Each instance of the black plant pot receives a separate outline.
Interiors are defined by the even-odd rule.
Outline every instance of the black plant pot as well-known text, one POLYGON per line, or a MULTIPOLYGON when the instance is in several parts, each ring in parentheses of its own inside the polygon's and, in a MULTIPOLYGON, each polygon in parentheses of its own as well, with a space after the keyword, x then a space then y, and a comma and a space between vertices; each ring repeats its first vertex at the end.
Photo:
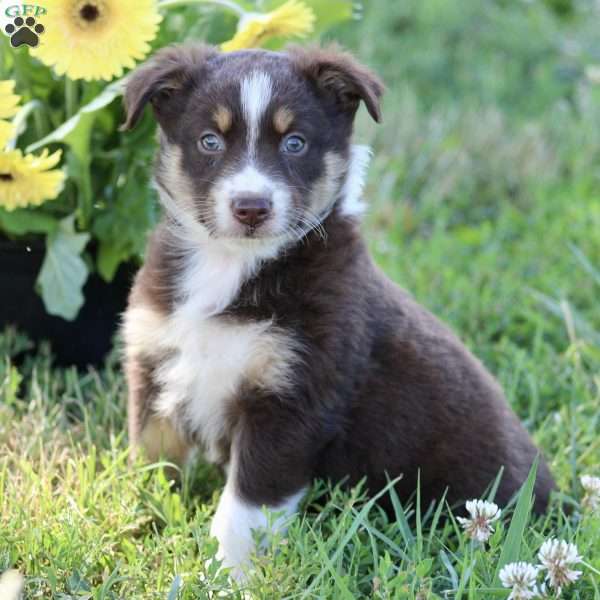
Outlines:
POLYGON ((76 319, 72 321, 49 315, 46 311, 41 298, 35 290, 35 283, 43 261, 45 250, 44 241, 38 240, 31 242, 14 241, 0 237, 0 332, 6 325, 15 325, 18 330, 26 334, 35 342, 46 340, 50 342, 55 365, 63 366, 74 365, 81 367, 100 364, 112 347, 112 338, 119 325, 121 315, 125 308, 129 291, 137 267, 134 263, 122 265, 111 283, 107 283, 95 273, 90 275, 83 290, 85 302, 76 319))

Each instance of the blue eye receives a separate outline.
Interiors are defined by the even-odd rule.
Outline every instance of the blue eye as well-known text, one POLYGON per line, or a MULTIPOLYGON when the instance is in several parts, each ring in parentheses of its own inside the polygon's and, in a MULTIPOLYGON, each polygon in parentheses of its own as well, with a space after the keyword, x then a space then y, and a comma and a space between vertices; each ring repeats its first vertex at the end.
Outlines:
POLYGON ((213 133, 207 133, 202 136, 200 140, 199 146, 201 150, 207 153, 218 153, 223 151, 225 147, 224 142, 219 136, 213 133))
POLYGON ((306 142, 304 138, 297 134, 292 134, 283 139, 282 145, 282 151, 286 153, 293 154, 298 154, 302 153, 306 146, 306 142))

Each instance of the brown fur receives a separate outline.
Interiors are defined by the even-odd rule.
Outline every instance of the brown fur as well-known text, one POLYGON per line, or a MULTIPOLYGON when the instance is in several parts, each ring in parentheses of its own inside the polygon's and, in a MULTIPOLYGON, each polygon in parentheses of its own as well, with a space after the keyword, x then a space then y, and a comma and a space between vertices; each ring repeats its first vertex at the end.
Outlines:
MULTIPOLYGON (((306 351, 297 374, 297 387, 291 390, 286 413, 261 393, 250 403, 247 389, 237 405, 243 430, 266 457, 277 455, 281 444, 288 446, 287 455, 297 457, 293 468, 278 468, 277 488, 265 487, 251 475, 240 484, 247 496, 268 504, 297 488, 298 474, 306 470, 321 477, 356 484, 365 476, 372 493, 384 487, 387 477, 405 476, 396 486, 401 498, 408 498, 416 488, 418 467, 421 471, 422 497, 426 500, 441 497, 447 487, 450 503, 481 496, 501 468, 505 469, 496 501, 504 505, 525 479, 537 451, 520 423, 508 406, 497 383, 448 328, 387 279, 372 262, 355 223, 334 213, 325 224, 328 234, 326 243, 313 233, 308 242, 282 260, 269 265, 259 277, 247 283, 228 313, 243 319, 258 319, 274 314, 278 324, 300 338, 306 351), (270 441, 265 431, 277 431, 277 437, 270 441)), ((536 510, 543 511, 554 483, 543 460, 536 485, 536 510)))
POLYGON ((379 78, 356 61, 352 55, 339 49, 339 47, 334 45, 324 48, 316 46, 310 47, 295 46, 288 49, 288 54, 298 69, 321 88, 328 91, 334 95, 342 109, 348 109, 355 112, 358 107, 360 100, 364 101, 366 108, 373 119, 377 122, 381 121, 380 99, 384 90, 383 84, 379 78))
MULTIPOLYGON (((371 260, 354 218, 343 215, 340 197, 319 230, 310 231, 299 244, 286 246, 275 259, 266 261, 243 284, 233 301, 213 319, 244 324, 269 321, 289 338, 294 354, 291 382, 282 389, 260 386, 258 376, 249 374, 229 400, 220 456, 225 464, 234 446, 238 454, 236 490, 248 503, 276 505, 317 477, 355 484, 365 476, 371 492, 381 489, 388 477, 404 476, 396 487, 403 501, 414 492, 419 471, 424 502, 441 497, 447 488, 450 503, 481 496, 502 467, 504 471, 497 498, 502 505, 518 490, 538 452, 489 373, 449 329, 383 275, 371 260)), ((178 148, 182 159, 165 173, 165 159, 159 155, 157 182, 179 200, 208 230, 218 239, 211 217, 211 181, 244 161, 244 150, 235 144, 247 134, 238 107, 232 105, 241 77, 257 64, 279 81, 277 97, 267 111, 257 161, 290 185, 293 205, 301 210, 328 198, 318 198, 320 190, 333 190, 334 201, 347 171, 352 121, 361 99, 374 119, 380 121, 381 81, 347 54, 334 49, 295 48, 282 55, 255 51, 221 55, 207 47, 167 50, 133 75, 127 91, 128 127, 138 120, 145 104, 151 101, 165 141, 178 148), (227 133, 228 152, 219 158, 198 156, 193 142, 218 105, 225 107, 234 115, 227 133), (294 113, 294 127, 304 127, 313 146, 291 169, 280 154, 276 114, 284 108, 294 113), (326 172, 327 157, 340 167, 333 174, 326 172), (186 182, 174 191, 173 181, 186 182)), ((147 258, 131 292, 130 310, 144 306, 165 317, 173 313, 181 301, 179 289, 184 252, 167 219, 151 237, 147 258)), ((165 357, 156 356, 150 346, 145 351, 128 354, 126 369, 130 386, 130 433, 133 444, 140 442, 144 428, 152 417, 157 391, 155 374, 165 357)), ((554 483, 545 463, 541 461, 536 484, 536 511, 544 510, 554 483)), ((186 444, 197 444, 193 431, 177 429, 186 444)))

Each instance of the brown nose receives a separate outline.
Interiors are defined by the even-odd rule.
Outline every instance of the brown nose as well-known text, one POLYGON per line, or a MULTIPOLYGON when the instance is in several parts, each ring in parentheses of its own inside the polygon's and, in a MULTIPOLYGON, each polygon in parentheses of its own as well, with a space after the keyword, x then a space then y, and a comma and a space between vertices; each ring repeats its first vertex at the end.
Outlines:
POLYGON ((271 211, 272 202, 266 198, 258 196, 242 196, 232 201, 232 211, 235 218, 241 223, 250 227, 255 227, 267 220, 271 211))

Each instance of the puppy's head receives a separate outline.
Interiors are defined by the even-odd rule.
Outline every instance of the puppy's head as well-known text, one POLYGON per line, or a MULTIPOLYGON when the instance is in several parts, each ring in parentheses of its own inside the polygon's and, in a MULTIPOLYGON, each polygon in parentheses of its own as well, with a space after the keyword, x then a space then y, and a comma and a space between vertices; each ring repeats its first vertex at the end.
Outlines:
POLYGON ((133 74, 128 82, 125 97, 127 112, 126 128, 133 127, 140 117, 146 104, 151 103, 160 128, 160 150, 157 164, 156 183, 168 208, 184 221, 216 238, 257 239, 282 239, 301 235, 315 225, 343 194, 358 165, 351 166, 350 139, 354 117, 361 99, 376 122, 380 120, 379 101, 383 88, 378 78, 356 62, 350 55, 333 48, 292 48, 282 54, 257 50, 223 54, 208 46, 165 48, 133 74))

